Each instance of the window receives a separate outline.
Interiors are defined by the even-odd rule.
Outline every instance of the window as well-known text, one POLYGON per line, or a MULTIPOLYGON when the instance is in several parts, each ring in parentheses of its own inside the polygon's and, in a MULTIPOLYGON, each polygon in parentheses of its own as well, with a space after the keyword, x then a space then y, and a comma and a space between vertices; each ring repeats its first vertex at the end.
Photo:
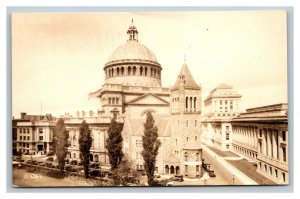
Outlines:
POLYGON ((76 153, 73 153, 73 158, 76 158, 76 153))
POLYGON ((27 140, 30 140, 30 136, 27 136, 27 140))
POLYGON ((188 161, 188 153, 186 152, 184 153, 185 161, 188 161))
POLYGON ((283 161, 287 162, 286 161, 286 148, 284 146, 282 149, 283 157, 283 161))
POLYGON ((286 132, 284 131, 282 131, 282 140, 285 141, 286 141, 286 132))
POLYGON ((111 98, 109 96, 109 104, 111 104, 111 98))
POLYGON ((226 140, 229 140, 229 131, 226 131, 226 140))
POLYGON ((185 174, 187 177, 188 173, 188 165, 185 165, 185 174))
POLYGON ((199 165, 196 165, 196 172, 199 172, 199 165))
POLYGON ((227 143, 226 148, 227 149, 229 149, 229 145, 227 143))
POLYGON ((195 136, 195 141, 197 141, 197 136, 195 136))
POLYGON ((270 168, 270 173, 272 176, 272 167, 270 166, 269 170, 270 168))
POLYGON ((29 148, 29 144, 27 144, 27 148, 29 148))
POLYGON ((39 133, 43 133, 43 129, 41 128, 39 128, 39 133))
POLYGON ((222 100, 220 100, 220 105, 222 105, 222 100))
POLYGON ((195 120, 195 127, 197 127, 197 120, 195 120))
POLYGON ((26 140, 26 136, 23 136, 23 140, 26 140))
POLYGON ((279 170, 275 169, 275 173, 276 179, 278 176, 278 171, 279 170))
POLYGON ((262 169, 262 165, 260 161, 259 164, 260 169, 262 169))
POLYGON ((29 134, 29 129, 27 129, 27 134, 29 134))
POLYGON ((188 127, 188 120, 186 120, 186 127, 188 127))
POLYGON ((263 165, 265 166, 265 171, 267 174, 267 165, 263 165))
POLYGON ((115 102, 115 98, 112 98, 112 103, 114 106, 115 102))
POLYGON ((22 140, 22 136, 20 136, 20 140, 22 140))
POLYGON ((136 140, 136 146, 138 147, 142 147, 142 140, 136 140))
POLYGON ((116 104, 119 104, 119 98, 116 98, 116 104))
POLYGON ((39 136, 39 139, 40 141, 43 140, 43 136, 39 136))
POLYGON ((179 144, 177 142, 177 138, 175 141, 176 145, 179 144))
POLYGON ((189 139, 187 136, 186 139, 187 143, 189 139))
POLYGON ((196 153, 196 161, 200 161, 200 153, 196 153))
POLYGON ((283 171, 282 173, 283 181, 285 182, 286 181, 285 177, 285 173, 283 171))

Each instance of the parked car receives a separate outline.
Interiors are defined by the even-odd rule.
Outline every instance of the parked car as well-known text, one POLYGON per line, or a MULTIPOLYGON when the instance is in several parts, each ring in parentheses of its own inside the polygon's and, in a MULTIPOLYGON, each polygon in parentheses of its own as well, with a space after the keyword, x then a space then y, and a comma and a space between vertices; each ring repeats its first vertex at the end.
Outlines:
POLYGON ((209 170, 208 173, 210 177, 216 177, 215 172, 214 174, 214 170, 209 170))
POLYGON ((89 166, 89 168, 99 169, 100 167, 100 163, 94 162, 92 162, 89 166))
POLYGON ((184 181, 183 176, 184 175, 176 175, 173 177, 171 177, 171 180, 174 181, 183 182, 184 181))
POLYGON ((161 176, 158 174, 154 174, 155 179, 156 178, 160 178, 161 176))
POLYGON ((89 175, 93 177, 100 177, 101 175, 101 171, 98 169, 94 169, 89 171, 89 175))
POLYGON ((143 169, 140 169, 136 171, 141 175, 146 175, 146 173, 143 169))

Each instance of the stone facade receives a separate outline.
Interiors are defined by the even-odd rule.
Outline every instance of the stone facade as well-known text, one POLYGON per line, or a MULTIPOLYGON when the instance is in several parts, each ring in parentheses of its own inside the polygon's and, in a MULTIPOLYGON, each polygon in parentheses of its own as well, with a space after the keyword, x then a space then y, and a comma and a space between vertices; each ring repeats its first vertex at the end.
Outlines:
POLYGON ((221 84, 211 91, 209 95, 204 101, 204 113, 201 118, 202 122, 202 142, 208 145, 212 145, 219 149, 224 151, 228 151, 232 149, 232 131, 231 120, 240 114, 240 109, 239 104, 241 99, 241 95, 234 90, 232 86, 225 84, 221 84))
POLYGON ((47 116, 43 116, 45 117, 41 120, 40 120, 36 118, 34 119, 32 118, 27 121, 23 121, 17 122, 17 126, 16 131, 17 131, 16 142, 16 151, 20 152, 24 154, 29 154, 33 155, 38 154, 47 154, 51 152, 53 152, 53 134, 55 123, 56 122, 52 120, 48 120, 52 118, 47 118, 47 116))
POLYGON ((257 171, 275 182, 282 184, 288 184, 288 117, 287 113, 288 109, 288 104, 276 104, 267 106, 248 109, 238 117, 237 117, 232 120, 233 134, 233 150, 246 158, 255 161, 257 164, 257 171))

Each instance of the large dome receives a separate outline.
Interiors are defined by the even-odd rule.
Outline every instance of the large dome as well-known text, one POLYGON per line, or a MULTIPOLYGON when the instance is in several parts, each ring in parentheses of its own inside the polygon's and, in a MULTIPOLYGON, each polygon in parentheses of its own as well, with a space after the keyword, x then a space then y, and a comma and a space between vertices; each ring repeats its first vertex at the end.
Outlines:
POLYGON ((109 58, 108 62, 111 62, 125 60, 140 60, 153 62, 157 62, 156 58, 153 52, 149 50, 146 46, 141 44, 137 41, 133 40, 129 40, 124 44, 120 46, 113 52, 109 58))
POLYGON ((138 32, 135 26, 131 25, 127 31, 128 39, 126 43, 118 47, 111 55, 108 60, 103 69, 105 72, 105 84, 119 84, 129 86, 159 87, 161 86, 161 65, 157 61, 155 56, 153 52, 149 50, 146 46, 138 42, 138 32))

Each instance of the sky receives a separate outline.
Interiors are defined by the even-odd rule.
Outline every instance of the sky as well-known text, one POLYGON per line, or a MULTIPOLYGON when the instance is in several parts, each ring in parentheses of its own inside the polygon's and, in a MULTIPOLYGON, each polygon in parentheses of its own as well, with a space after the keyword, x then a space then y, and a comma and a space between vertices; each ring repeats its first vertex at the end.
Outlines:
POLYGON ((222 83, 232 85, 242 96, 240 105, 242 109, 279 103, 287 103, 288 90, 287 81, 287 40, 286 13, 282 11, 219 11, 207 12, 181 12, 89 13, 13 13, 12 19, 12 112, 14 117, 19 117, 21 112, 32 114, 51 113, 58 116, 68 112, 73 115, 77 111, 97 110, 100 106, 100 102, 96 99, 88 99, 88 94, 99 89, 104 82, 104 73, 103 68, 109 57, 116 48, 128 41, 126 32, 131 23, 132 18, 139 32, 139 42, 147 46, 155 55, 162 68, 162 87, 168 87, 174 84, 186 56, 186 62, 195 79, 202 87, 202 100, 206 98, 211 90, 222 83))

